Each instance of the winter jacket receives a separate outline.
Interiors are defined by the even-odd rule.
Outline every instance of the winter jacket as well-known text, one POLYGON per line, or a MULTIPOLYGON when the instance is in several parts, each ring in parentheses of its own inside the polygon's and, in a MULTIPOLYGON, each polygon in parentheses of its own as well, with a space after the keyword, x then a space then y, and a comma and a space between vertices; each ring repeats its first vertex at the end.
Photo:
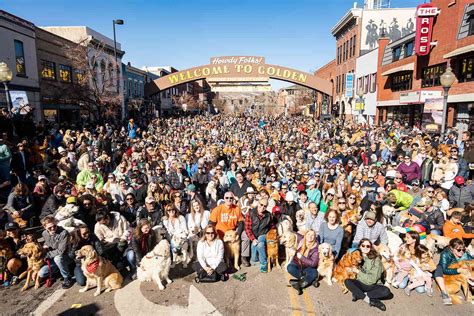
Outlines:
POLYGON ((411 162, 409 166, 404 162, 399 165, 397 169, 406 179, 405 181, 409 183, 413 180, 418 179, 420 178, 421 174, 420 168, 418 164, 415 162, 411 162))
POLYGON ((461 258, 456 258, 456 257, 452 252, 450 248, 451 247, 446 247, 441 254, 439 264, 442 268, 444 276, 445 275, 455 275, 459 274, 456 269, 450 269, 449 266, 460 261, 465 260, 471 260, 473 259, 471 255, 467 252, 465 252, 461 258))
POLYGON ((379 256, 373 259, 369 259, 366 255, 363 255, 363 265, 357 275, 357 280, 361 282, 366 285, 370 285, 381 284, 381 278, 383 271, 383 266, 381 260, 379 256))
POLYGON ((92 246, 99 256, 103 256, 104 250, 101 243, 95 234, 91 233, 90 232, 88 240, 81 240, 78 244, 74 244, 70 243, 68 249, 68 254, 71 259, 76 262, 77 265, 80 265, 80 260, 76 260, 76 251, 81 249, 84 246, 88 245, 92 246))
MULTIPOLYGON (((317 268, 317 266, 319 262, 319 257, 318 248, 317 244, 311 249, 310 249, 307 257, 303 256, 299 259, 298 259, 296 255, 295 255, 292 262, 298 266, 301 266, 303 269, 308 267, 317 268)), ((303 235, 297 234, 298 248, 297 248, 299 253, 303 245, 304 240, 303 235)))
POLYGON ((464 208, 466 203, 471 203, 474 199, 474 186, 473 184, 469 185, 464 185, 460 186, 456 184, 454 184, 449 191, 449 195, 448 199, 450 203, 451 207, 457 207, 464 208))
POLYGON ((42 236, 44 240, 44 246, 48 246, 48 250, 46 254, 46 258, 52 259, 54 257, 67 254, 69 235, 68 231, 57 225, 56 231, 54 235, 52 235, 46 230, 42 231, 42 236))
POLYGON ((65 198, 58 198, 55 194, 51 194, 46 201, 42 208, 40 216, 39 215, 40 220, 49 215, 53 215, 57 210, 60 206, 64 206, 66 201, 65 198))
POLYGON ((111 216, 111 228, 107 225, 101 224, 99 222, 95 223, 94 232, 101 242, 106 243, 115 243, 121 241, 127 241, 129 236, 129 225, 125 218, 117 212, 110 212, 111 216))
POLYGON ((425 158, 425 159, 421 165, 421 181, 424 182, 430 181, 432 176, 433 170, 433 165, 432 158, 430 157, 425 158))
POLYGON ((157 245, 158 241, 157 236, 154 230, 150 230, 150 231, 144 243, 144 250, 142 247, 142 240, 138 239, 134 236, 132 239, 129 249, 133 250, 134 251, 137 264, 139 264, 142 259, 148 252, 152 251, 155 246, 157 245))
POLYGON ((445 221, 443 213, 437 208, 432 206, 433 210, 429 212, 425 211, 423 215, 424 220, 429 224, 431 229, 439 230, 441 231, 443 227, 445 221), (431 226, 432 225, 435 227, 431 228, 431 226))
POLYGON ((390 193, 392 193, 397 197, 396 206, 394 206, 400 208, 400 210, 404 210, 408 209, 411 205, 413 201, 413 196, 406 192, 405 192, 398 190, 391 190, 390 193))
POLYGON ((154 212, 150 212, 145 208, 147 207, 141 207, 137 215, 137 221, 143 218, 147 219, 150 221, 151 227, 154 227, 158 225, 162 224, 162 220, 163 216, 162 210, 158 208, 153 211, 154 212))
POLYGON ((0 144, 0 167, 10 167, 11 158, 12 158, 11 152, 7 145, 6 144, 2 144, 1 146, 0 144))

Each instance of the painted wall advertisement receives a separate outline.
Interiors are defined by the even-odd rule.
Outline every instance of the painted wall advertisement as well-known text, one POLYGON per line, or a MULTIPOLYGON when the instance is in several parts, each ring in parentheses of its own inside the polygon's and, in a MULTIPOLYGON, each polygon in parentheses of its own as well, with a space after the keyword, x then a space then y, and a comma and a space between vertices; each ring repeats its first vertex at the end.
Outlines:
POLYGON ((24 115, 28 114, 31 110, 31 109, 26 91, 10 91, 10 96, 12 104, 12 106, 11 110, 13 114, 19 114, 24 115))
POLYGON ((443 110, 444 98, 433 98, 425 100, 424 108, 422 124, 422 127, 428 131, 434 132, 438 132, 441 130, 443 110))

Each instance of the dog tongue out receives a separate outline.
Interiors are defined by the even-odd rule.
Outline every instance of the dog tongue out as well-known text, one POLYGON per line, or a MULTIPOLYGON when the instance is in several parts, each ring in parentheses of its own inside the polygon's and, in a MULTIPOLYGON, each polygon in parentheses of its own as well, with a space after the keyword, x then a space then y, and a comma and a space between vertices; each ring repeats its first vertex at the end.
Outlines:
POLYGON ((90 273, 95 273, 95 272, 97 269, 99 265, 99 260, 97 260, 93 262, 86 266, 86 270, 90 273))

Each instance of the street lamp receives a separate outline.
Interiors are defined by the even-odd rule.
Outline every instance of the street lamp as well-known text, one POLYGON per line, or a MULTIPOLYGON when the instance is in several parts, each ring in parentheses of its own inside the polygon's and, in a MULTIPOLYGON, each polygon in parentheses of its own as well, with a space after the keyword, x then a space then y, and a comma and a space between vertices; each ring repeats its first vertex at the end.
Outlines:
POLYGON ((447 114, 448 100, 448 93, 450 88, 456 79, 456 78, 450 66, 448 66, 445 72, 441 75, 440 80, 442 87, 443 85, 444 93, 443 115, 442 117, 441 136, 442 141, 444 138, 446 127, 447 114))
POLYGON ((12 79, 12 72, 9 68, 7 64, 1 61, 0 66, 0 82, 4 83, 4 87, 8 111, 9 114, 11 110, 10 104, 11 106, 9 90, 8 88, 8 84, 12 79))
POLYGON ((117 51, 116 34, 115 25, 122 25, 124 24, 124 20, 120 19, 116 19, 118 20, 113 20, 113 27, 114 45, 114 51, 115 63, 118 71, 117 72, 117 92, 119 92, 119 80, 118 75, 119 71, 120 71, 118 67, 119 67, 117 59, 117 51))

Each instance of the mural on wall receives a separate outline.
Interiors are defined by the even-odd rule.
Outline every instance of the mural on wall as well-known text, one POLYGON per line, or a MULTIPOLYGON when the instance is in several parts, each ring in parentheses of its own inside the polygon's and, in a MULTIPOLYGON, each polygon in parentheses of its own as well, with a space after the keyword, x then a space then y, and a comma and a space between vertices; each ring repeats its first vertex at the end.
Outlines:
POLYGON ((362 37, 363 40, 361 50, 370 50, 376 48, 379 37, 383 35, 391 39, 389 41, 394 41, 415 31, 415 9, 411 10, 405 10, 401 11, 397 10, 388 10, 382 13, 368 11, 364 12, 363 20, 362 37))

